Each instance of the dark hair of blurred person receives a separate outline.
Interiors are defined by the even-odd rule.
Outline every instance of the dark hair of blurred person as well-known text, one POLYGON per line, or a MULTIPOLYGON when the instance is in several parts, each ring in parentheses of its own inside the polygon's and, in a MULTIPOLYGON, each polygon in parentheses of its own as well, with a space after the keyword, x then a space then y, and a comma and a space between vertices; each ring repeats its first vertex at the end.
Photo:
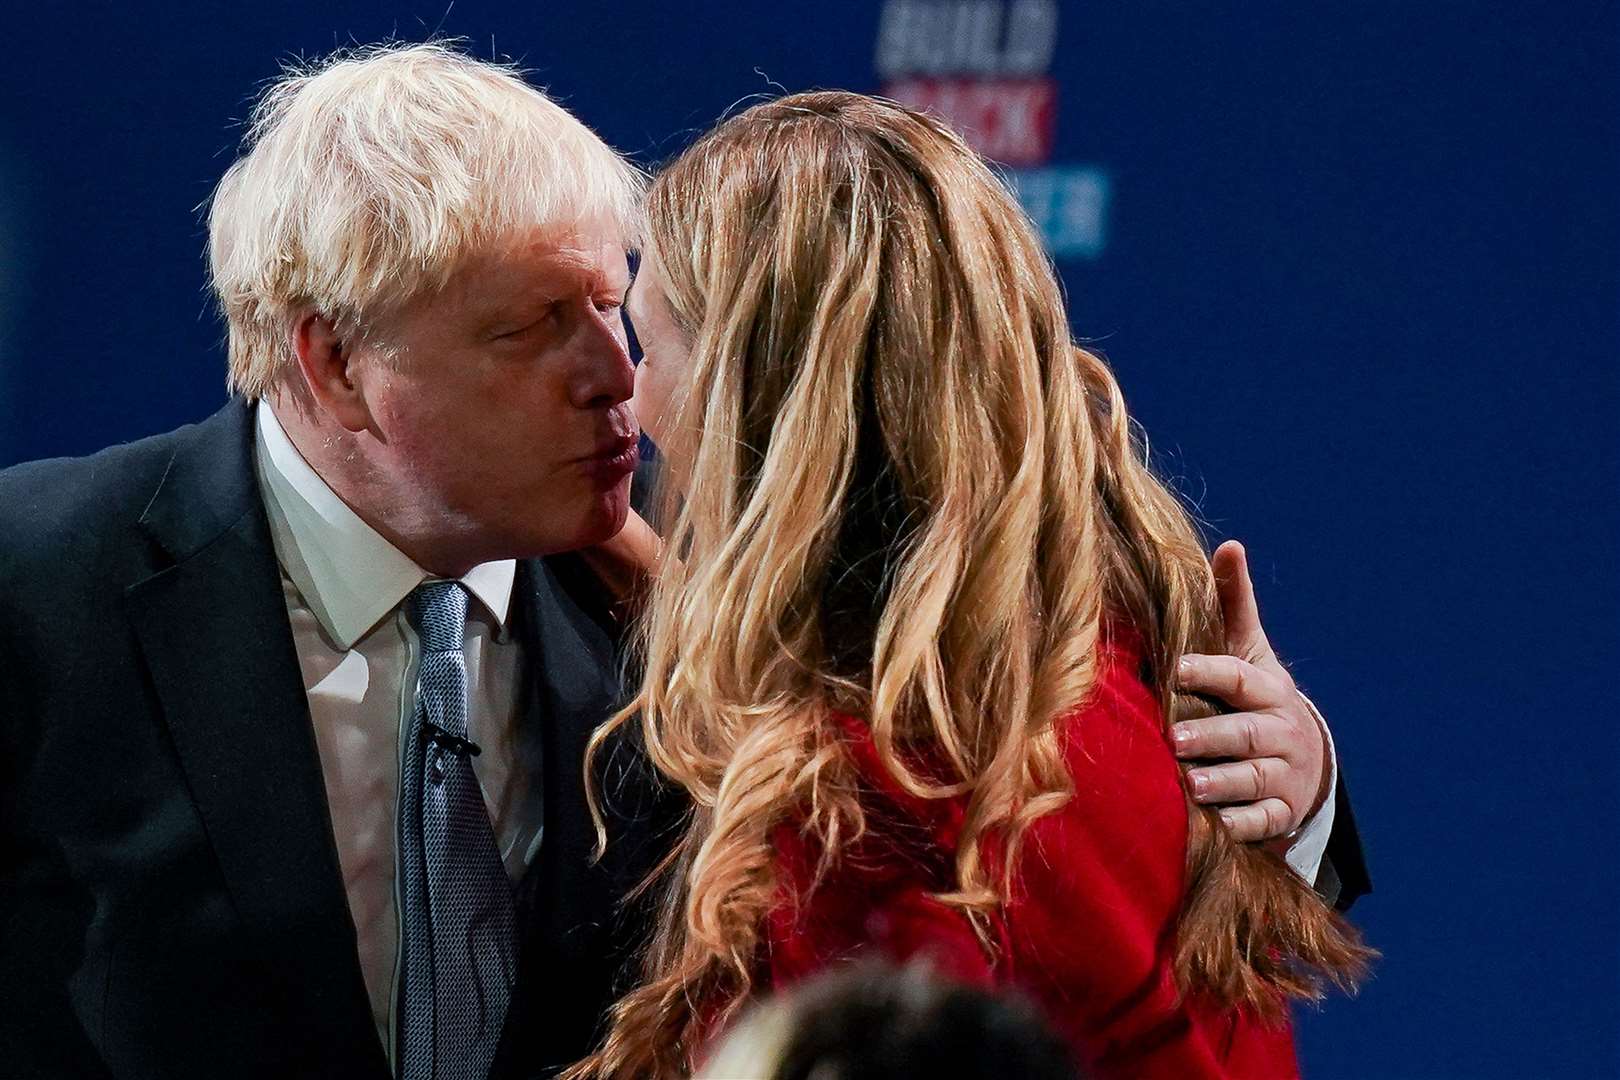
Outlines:
POLYGON ((827 973, 745 1014, 696 1075, 697 1080, 733 1080, 742 1076, 770 1080, 887 1080, 907 1076, 969 1080, 1079 1080, 1065 1045, 1044 1024, 1037 1010, 1018 995, 997 995, 939 978, 923 964, 900 968, 869 962, 827 973))

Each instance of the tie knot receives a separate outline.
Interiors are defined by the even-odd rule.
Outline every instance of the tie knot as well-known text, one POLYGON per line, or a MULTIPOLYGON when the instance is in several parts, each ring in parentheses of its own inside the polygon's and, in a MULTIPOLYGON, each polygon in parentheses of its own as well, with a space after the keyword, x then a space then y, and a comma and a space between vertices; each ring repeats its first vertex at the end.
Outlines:
POLYGON ((423 652, 460 652, 463 647, 468 599, 468 594, 458 581, 430 581, 419 585, 408 597, 408 614, 418 631, 423 652))

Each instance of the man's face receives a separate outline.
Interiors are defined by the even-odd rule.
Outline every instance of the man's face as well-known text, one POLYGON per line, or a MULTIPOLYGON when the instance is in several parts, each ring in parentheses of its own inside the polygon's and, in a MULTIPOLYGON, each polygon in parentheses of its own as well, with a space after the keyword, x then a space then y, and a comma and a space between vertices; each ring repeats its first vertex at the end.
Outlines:
POLYGON ((637 462, 637 427, 628 404, 635 383, 620 309, 629 279, 624 244, 614 228, 581 226, 526 237, 469 262, 441 292, 421 298, 379 327, 359 361, 369 366, 364 390, 381 447, 375 464, 391 473, 389 488, 411 492, 418 505, 405 510, 429 533, 455 545, 475 562, 546 554, 595 544, 617 533, 626 519, 630 479, 637 462))

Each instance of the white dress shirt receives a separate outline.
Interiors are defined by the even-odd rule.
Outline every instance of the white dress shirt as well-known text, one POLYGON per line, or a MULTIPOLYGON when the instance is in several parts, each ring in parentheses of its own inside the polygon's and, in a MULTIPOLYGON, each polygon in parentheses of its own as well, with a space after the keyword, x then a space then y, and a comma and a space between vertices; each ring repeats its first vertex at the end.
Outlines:
MULTIPOLYGON (((325 483, 292 444, 267 402, 257 408, 256 462, 321 763, 343 881, 357 933, 359 960, 380 1038, 391 1057, 400 942, 397 889, 397 802, 405 732, 413 717, 420 647, 401 603, 429 575, 361 519, 325 483)), ((473 764, 509 874, 516 880, 538 849, 542 828, 539 775, 539 743, 520 725, 522 654, 507 628, 516 570, 513 559, 478 565, 460 579, 470 594, 465 654, 468 678, 469 738, 483 749, 473 764)))

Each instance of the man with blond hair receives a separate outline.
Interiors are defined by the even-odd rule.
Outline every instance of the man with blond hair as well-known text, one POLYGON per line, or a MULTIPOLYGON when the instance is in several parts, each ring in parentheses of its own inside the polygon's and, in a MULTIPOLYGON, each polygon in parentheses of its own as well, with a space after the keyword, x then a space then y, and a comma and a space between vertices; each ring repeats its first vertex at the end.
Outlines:
POLYGON ((213 282, 228 326, 231 404, 203 423, 78 460, 30 464, 0 475, 0 579, 6 587, 4 630, 4 878, 0 882, 0 1072, 8 1076, 469 1077, 525 1075, 584 1054, 632 931, 615 906, 646 867, 633 861, 641 826, 625 811, 613 853, 595 866, 581 770, 584 741, 617 700, 616 632, 600 589, 570 551, 611 538, 625 522, 639 434, 628 405, 634 378, 621 313, 642 188, 641 175, 569 114, 507 70, 435 44, 358 50, 282 78, 258 105, 244 152, 215 191, 208 243, 213 282))
MULTIPOLYGON (((33 463, 0 474, 0 1073, 21 1077, 532 1077, 585 1054, 643 921, 624 901, 658 859, 675 812, 631 746, 603 753, 611 844, 597 861, 582 769, 586 740, 619 699, 618 631, 606 593, 575 551, 611 538, 625 523, 638 446, 622 305, 638 228, 641 176, 584 126, 509 70, 434 44, 360 49, 286 75, 264 94, 241 156, 219 183, 210 213, 209 266, 228 332, 231 403, 202 423, 80 459, 33 463)), ((1229 730, 1206 725, 1188 745, 1217 752, 1239 732, 1297 791, 1285 820, 1302 818, 1323 773, 1320 736, 1288 685, 1229 730)))

